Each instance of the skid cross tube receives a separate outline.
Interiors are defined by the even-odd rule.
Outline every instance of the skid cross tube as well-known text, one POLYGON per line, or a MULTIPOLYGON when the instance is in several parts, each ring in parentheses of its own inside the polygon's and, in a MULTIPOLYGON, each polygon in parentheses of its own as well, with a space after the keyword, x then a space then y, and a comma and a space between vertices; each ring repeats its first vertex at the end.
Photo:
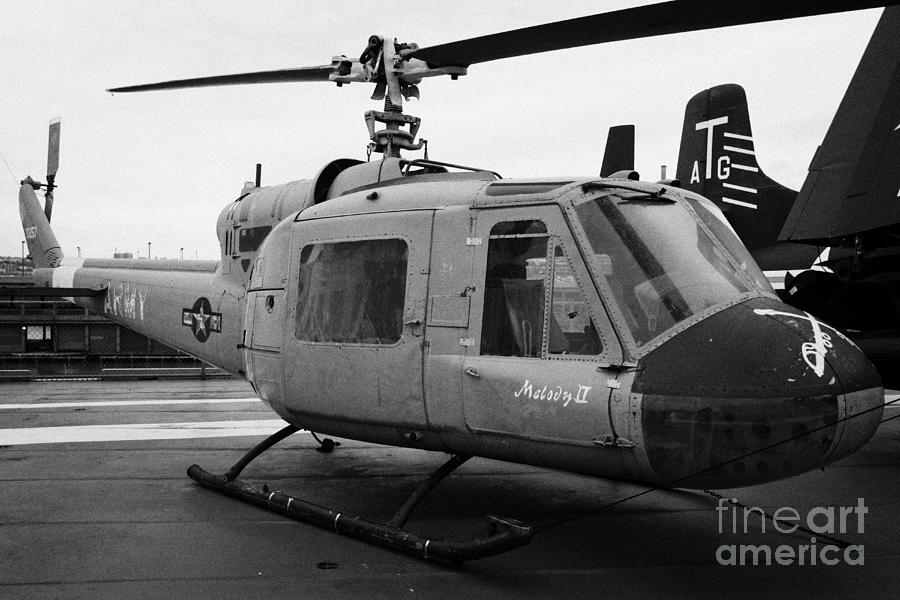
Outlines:
POLYGON ((194 463, 187 471, 188 475, 203 486, 288 517, 375 544, 429 559, 436 559, 457 563, 499 554, 527 544, 533 535, 532 527, 516 520, 491 517, 493 534, 468 540, 430 539, 403 529, 403 525, 419 501, 447 475, 467 460, 469 456, 453 456, 414 491, 389 522, 371 520, 293 497, 280 491, 270 491, 267 485, 252 485, 236 479, 241 470, 261 453, 300 429, 288 425, 253 448, 224 475, 211 474, 194 463))
POLYGON ((400 528, 405 524, 414 509, 423 498, 441 481, 454 470, 471 458, 470 456, 456 455, 452 455, 450 459, 443 465, 429 476, 408 498, 387 524, 390 526, 400 528))
POLYGON ((248 451, 237 463, 235 463, 223 477, 226 480, 234 480, 249 463, 265 451, 282 440, 299 431, 299 428, 293 425, 287 425, 282 429, 271 435, 248 451))

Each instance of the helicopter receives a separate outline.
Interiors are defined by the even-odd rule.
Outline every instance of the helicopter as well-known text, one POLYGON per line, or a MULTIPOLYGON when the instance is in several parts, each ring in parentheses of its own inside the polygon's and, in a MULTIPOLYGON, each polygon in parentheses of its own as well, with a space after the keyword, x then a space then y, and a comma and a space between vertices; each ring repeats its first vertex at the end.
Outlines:
POLYGON ((825 319, 853 339, 875 363, 887 387, 900 386, 896 365, 900 354, 900 291, 897 287, 897 223, 900 217, 893 203, 900 189, 900 180, 892 166, 898 159, 897 133, 900 114, 896 108, 900 94, 900 7, 887 7, 877 25, 827 133, 809 167, 809 173, 798 193, 767 177, 757 161, 745 91, 736 84, 720 85, 698 93, 687 103, 677 174, 684 187, 711 199, 720 207, 758 264, 771 279, 787 303, 825 319))
POLYGON ((850 340, 812 315, 783 304, 714 204, 702 196, 667 184, 612 177, 504 179, 490 169, 404 155, 423 148, 419 119, 402 111, 429 76, 463 77, 472 64, 574 46, 875 6, 885 3, 794 3, 789 7, 755 2, 709 10, 705 2, 666 2, 428 47, 373 34, 356 57, 338 55, 325 65, 112 88, 114 93, 284 81, 371 84, 384 109, 364 113, 373 160, 342 158, 329 161, 310 179, 263 187, 259 177, 223 208, 217 220, 220 261, 65 258, 35 193, 35 182, 26 180, 19 189, 20 211, 39 287, 248 380, 259 398, 288 424, 252 449, 220 476, 192 464, 187 475, 207 487, 294 518, 425 558, 460 562, 511 550, 530 541, 534 529, 516 519, 493 517, 490 534, 466 540, 428 538, 403 527, 417 504, 447 475, 474 456, 669 487, 741 487, 790 477, 827 464, 857 450, 874 434, 883 410, 883 386, 873 366, 850 340), (245 466, 273 445, 299 430, 449 454, 449 460, 422 483, 390 519, 378 522, 237 479, 245 466))

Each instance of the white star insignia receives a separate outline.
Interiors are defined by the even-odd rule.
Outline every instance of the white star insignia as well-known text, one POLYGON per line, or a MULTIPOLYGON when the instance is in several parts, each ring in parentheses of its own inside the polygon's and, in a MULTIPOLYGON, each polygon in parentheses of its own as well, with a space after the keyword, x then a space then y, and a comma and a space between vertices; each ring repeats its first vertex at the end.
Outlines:
POLYGON ((204 314, 202 305, 197 313, 193 313, 194 318, 197 325, 196 330, 206 333, 206 322, 208 317, 204 314))

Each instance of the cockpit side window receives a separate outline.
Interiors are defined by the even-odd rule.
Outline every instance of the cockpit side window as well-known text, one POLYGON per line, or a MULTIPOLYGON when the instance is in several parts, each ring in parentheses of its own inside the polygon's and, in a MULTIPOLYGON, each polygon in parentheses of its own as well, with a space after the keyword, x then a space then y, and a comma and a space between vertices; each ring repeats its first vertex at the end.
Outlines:
POLYGON ((590 306, 577 280, 571 261, 564 251, 558 237, 551 236, 543 222, 535 220, 500 222, 491 229, 488 244, 481 340, 481 355, 558 358, 564 355, 599 355, 602 351, 602 343, 592 320, 590 306))
POLYGON ((545 223, 533 221, 503 221, 493 227, 489 236, 481 340, 481 355, 540 357, 543 337, 546 269, 540 269, 541 263, 546 264, 549 235, 545 223))

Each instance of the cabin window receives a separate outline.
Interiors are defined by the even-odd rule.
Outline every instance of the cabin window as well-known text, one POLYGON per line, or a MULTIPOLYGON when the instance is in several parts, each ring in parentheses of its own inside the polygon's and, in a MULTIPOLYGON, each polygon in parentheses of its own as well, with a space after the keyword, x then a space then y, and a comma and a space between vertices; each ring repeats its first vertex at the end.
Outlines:
POLYGON ((301 251, 299 273, 299 289, 295 335, 300 341, 384 345, 397 343, 402 335, 407 272, 408 250, 406 242, 399 239, 383 239, 306 245, 301 251))

